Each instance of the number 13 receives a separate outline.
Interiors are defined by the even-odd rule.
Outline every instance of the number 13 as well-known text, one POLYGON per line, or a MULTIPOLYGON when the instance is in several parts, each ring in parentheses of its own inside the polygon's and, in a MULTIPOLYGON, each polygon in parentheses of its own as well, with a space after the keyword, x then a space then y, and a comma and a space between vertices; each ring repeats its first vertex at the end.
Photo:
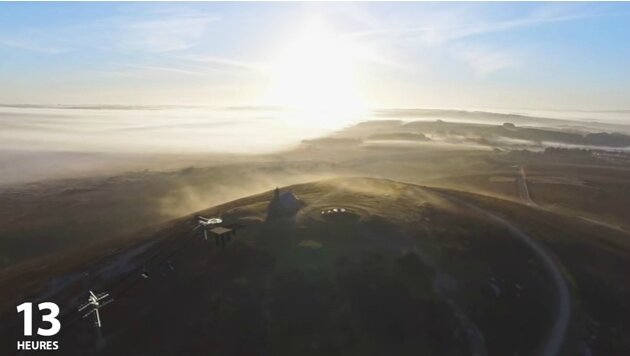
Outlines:
MULTIPOLYGON (((50 302, 38 303, 38 309, 41 310, 45 309, 50 311, 50 313, 41 316, 43 321, 50 323, 50 328, 44 329, 38 327, 37 334, 43 336, 52 336, 58 333, 61 327, 59 320, 55 318, 59 315, 59 307, 54 303, 50 302)), ((32 336, 32 303, 27 302, 19 305, 17 308, 18 313, 24 312, 24 336, 32 336)))

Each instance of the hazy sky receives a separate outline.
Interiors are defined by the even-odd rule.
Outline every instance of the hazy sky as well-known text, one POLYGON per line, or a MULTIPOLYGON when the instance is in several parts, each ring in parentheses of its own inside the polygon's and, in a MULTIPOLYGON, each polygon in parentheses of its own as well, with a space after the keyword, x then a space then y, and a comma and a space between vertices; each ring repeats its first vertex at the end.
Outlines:
POLYGON ((67 104, 125 104, 150 105, 183 104, 225 106, 274 105, 304 107, 330 106, 342 111, 362 107, 417 107, 587 109, 630 109, 630 4, 610 3, 214 3, 0 3, 0 103, 67 104))

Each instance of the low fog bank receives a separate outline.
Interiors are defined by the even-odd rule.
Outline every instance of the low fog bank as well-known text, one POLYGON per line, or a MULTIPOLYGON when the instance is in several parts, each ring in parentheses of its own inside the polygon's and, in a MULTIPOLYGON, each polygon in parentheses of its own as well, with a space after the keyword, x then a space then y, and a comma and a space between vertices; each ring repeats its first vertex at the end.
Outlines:
POLYGON ((164 154, 236 153, 241 154, 267 153, 290 147, 305 138, 320 136, 330 132, 330 128, 318 127, 280 112, 258 111, 239 111, 203 108, 128 109, 22 108, 0 107, 0 150, 26 150, 44 152, 95 152, 137 154, 141 153, 164 154))
MULTIPOLYGON (((202 166, 225 162, 240 162, 259 159, 276 152, 287 152, 299 147, 301 142, 328 136, 336 132, 358 132, 353 126, 357 120, 342 121, 327 127, 302 120, 296 112, 274 107, 255 107, 222 108, 174 106, 70 106, 0 105, 0 186, 4 186, 45 180, 120 174, 131 171, 180 169, 189 166, 202 166)), ((374 131, 375 137, 366 137, 374 142, 385 138, 391 145, 394 138, 381 135, 398 135, 404 145, 412 140, 419 148, 427 145, 421 142, 431 140, 434 147, 439 142, 462 145, 461 148, 502 147, 543 149, 549 146, 569 145, 591 149, 593 140, 556 140, 557 134, 542 135, 531 130, 525 132, 523 128, 549 128, 575 133, 630 133, 629 112, 492 111, 478 111, 431 109, 378 109, 361 121, 397 120, 415 127, 416 132, 374 131), (452 126, 458 123, 500 125, 507 122, 517 125, 519 130, 495 132, 452 126), (438 121, 447 122, 446 128, 432 127, 438 121), (425 121, 430 127, 426 127, 413 121, 425 121)))
POLYGON ((81 178, 120 174, 125 172, 143 170, 167 170, 178 169, 193 165, 205 165, 217 162, 223 162, 231 157, 236 161, 235 155, 189 154, 109 153, 101 152, 51 151, 41 151, 8 149, 1 152, 0 157, 0 188, 54 179, 81 178))
POLYGON ((237 110, 193 107, 50 107, 48 106, 0 106, 0 185, 104 174, 119 174, 126 171, 150 169, 175 169, 193 165, 202 165, 219 161, 238 161, 237 156, 259 155, 295 147, 302 139, 317 137, 331 132, 330 128, 318 127, 292 119, 288 113, 267 109, 242 111, 237 110))

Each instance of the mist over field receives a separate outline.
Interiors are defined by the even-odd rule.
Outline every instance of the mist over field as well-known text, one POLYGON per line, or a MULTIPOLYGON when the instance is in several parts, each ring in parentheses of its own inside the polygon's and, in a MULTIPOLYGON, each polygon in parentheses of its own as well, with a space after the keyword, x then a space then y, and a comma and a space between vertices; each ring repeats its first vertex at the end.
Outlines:
POLYGON ((101 109, 63 108, 4 108, 0 109, 2 149, 56 151, 123 153, 203 153, 218 152, 241 153, 263 153, 284 148, 299 141, 300 137, 320 135, 326 131, 322 129, 305 131, 305 125, 290 119, 276 111, 199 108, 129 108, 113 109, 105 107, 101 109))
POLYGON ((622 122, 627 112, 608 112, 500 110, 487 111, 471 110, 409 109, 383 109, 370 111, 363 117, 322 124, 314 120, 300 120, 300 112, 278 108, 250 107, 215 108, 210 107, 106 106, 0 106, 0 166, 3 172, 0 184, 22 183, 54 178, 78 177, 157 168, 163 170, 204 164, 251 155, 270 154, 295 148, 304 140, 321 137, 364 120, 390 119, 432 121, 438 120, 466 123, 501 124, 508 121, 524 126, 629 132, 630 128, 622 122))
POLYGON ((293 120, 281 111, 260 110, 196 108, 124 107, 117 108, 105 107, 99 108, 1 107, 0 112, 0 166, 3 172, 0 183, 16 183, 48 178, 69 177, 126 170, 179 167, 218 159, 225 162, 227 155, 242 154, 248 155, 269 153, 293 147, 305 138, 312 138, 330 132, 330 128, 302 124, 293 120))

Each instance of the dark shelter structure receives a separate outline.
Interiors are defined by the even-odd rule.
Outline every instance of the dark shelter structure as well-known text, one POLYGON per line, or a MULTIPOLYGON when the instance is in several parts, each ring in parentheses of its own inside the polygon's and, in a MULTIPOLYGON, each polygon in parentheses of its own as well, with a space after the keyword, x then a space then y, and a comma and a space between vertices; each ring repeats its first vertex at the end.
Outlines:
POLYGON ((230 228, 222 227, 216 227, 209 230, 215 238, 215 240, 217 247, 220 247, 225 248, 226 244, 227 243, 225 242, 230 240, 234 232, 234 230, 230 228))
POLYGON ((290 218, 294 216, 300 209, 306 205, 303 201, 299 200, 293 193, 289 191, 285 192, 280 192, 279 188, 274 189, 274 195, 271 201, 268 206, 267 213, 267 220, 271 220, 283 218, 290 218))

